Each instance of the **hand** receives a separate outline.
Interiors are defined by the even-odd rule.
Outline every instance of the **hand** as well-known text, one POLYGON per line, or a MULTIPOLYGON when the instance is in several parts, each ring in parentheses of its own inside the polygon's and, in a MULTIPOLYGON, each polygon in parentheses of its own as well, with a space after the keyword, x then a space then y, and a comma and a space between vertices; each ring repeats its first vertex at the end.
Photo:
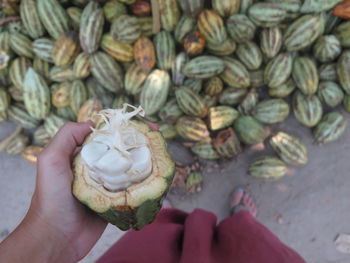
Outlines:
MULTIPOLYGON (((36 186, 31 205, 25 218, 17 231, 17 236, 24 235, 30 240, 36 240, 40 247, 42 253, 45 250, 43 254, 49 262, 75 262, 83 258, 92 248, 102 234, 107 224, 104 220, 89 210, 77 201, 71 192, 71 186, 73 177, 71 167, 71 163, 75 155, 80 149, 85 137, 90 133, 90 126, 93 126, 92 122, 84 123, 68 123, 63 126, 47 147, 40 155, 38 159, 37 170, 37 179, 36 186)), ((16 237, 16 232, 8 238, 8 243, 16 237)), ((31 254, 34 254, 32 249, 27 248, 31 254)), ((35 262, 28 260, 27 258, 26 262, 35 262)), ((21 237, 16 238, 22 241, 21 237)))

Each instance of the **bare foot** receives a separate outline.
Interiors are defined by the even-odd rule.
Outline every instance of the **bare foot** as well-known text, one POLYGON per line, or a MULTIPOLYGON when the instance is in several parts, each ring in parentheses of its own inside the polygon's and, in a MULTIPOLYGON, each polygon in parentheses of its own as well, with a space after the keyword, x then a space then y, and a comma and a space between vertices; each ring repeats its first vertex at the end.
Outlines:
POLYGON ((164 209, 168 209, 173 208, 172 204, 171 204, 170 200, 166 199, 164 199, 162 205, 162 207, 160 208, 164 209))
POLYGON ((231 214, 235 214, 243 210, 250 212, 251 215, 256 218, 257 214, 257 208, 255 203, 252 197, 245 190, 241 188, 237 188, 232 194, 232 198, 230 206, 231 210, 231 214))

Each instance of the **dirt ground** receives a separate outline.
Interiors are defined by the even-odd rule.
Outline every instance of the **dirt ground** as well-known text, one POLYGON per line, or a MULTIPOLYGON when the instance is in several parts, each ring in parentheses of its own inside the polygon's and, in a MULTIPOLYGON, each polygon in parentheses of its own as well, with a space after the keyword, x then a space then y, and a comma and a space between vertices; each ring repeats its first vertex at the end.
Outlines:
MULTIPOLYGON (((307 144, 309 151, 309 164, 303 167, 290 167, 289 175, 278 181, 269 182, 254 179, 246 175, 248 163, 256 157, 268 153, 272 154, 270 147, 257 147, 248 149, 236 160, 220 163, 219 168, 215 168, 215 162, 205 162, 203 191, 193 196, 180 196, 174 193, 169 193, 169 198, 177 208, 187 211, 191 211, 195 208, 201 208, 214 212, 220 220, 228 215, 228 202, 230 193, 235 186, 244 186, 252 193, 257 202, 259 210, 258 220, 266 226, 284 242, 299 252, 309 263, 350 263, 350 255, 340 253, 335 249, 334 240, 338 234, 345 233, 350 234, 350 189, 350 127, 342 138, 337 142, 322 146, 313 145, 310 131, 300 126, 291 118, 285 124, 274 127, 273 131, 283 130, 299 136, 307 144)), ((0 220, 0 241, 10 233, 22 219, 28 207, 33 190, 35 177, 35 167, 27 163, 17 156, 10 156, 5 153, 0 153, 0 206, 2 210, 0 220)), ((86 258, 82 262, 92 262, 123 234, 115 228, 110 225, 98 243, 86 258)), ((10 124, 0 124, 0 138, 2 138, 15 127, 10 124)))

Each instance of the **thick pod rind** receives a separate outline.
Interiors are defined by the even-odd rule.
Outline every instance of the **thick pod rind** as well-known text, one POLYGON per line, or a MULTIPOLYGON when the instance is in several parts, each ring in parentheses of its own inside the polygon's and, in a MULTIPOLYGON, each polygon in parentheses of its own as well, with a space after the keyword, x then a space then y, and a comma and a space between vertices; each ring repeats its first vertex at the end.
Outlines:
MULTIPOLYGON (((170 185, 171 185, 175 169, 175 165, 167 151, 167 144, 159 131, 151 131, 148 125, 140 121, 131 121, 132 125, 140 132, 146 136, 148 140, 148 146, 152 155, 152 163, 153 167, 152 172, 144 181, 133 185, 124 190, 116 192, 109 191, 92 179, 89 174, 88 169, 81 158, 81 154, 78 154, 74 161, 73 165, 74 179, 72 187, 73 195, 82 203, 98 214, 110 223, 115 225, 122 230, 127 230, 131 228, 138 230, 153 221, 158 211, 160 210, 162 201, 165 197, 170 185)), ((92 140, 91 134, 85 141, 85 145, 92 140)))

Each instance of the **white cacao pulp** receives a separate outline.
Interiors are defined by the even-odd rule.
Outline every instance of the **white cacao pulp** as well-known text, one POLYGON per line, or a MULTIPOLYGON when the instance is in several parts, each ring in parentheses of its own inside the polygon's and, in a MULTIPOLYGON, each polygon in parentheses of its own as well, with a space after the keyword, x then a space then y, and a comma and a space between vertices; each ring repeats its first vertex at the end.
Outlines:
POLYGON ((147 178, 152 173, 152 159, 151 152, 148 146, 148 138, 134 127, 130 119, 137 115, 144 116, 144 110, 140 107, 137 108, 128 104, 124 104, 122 109, 110 109, 101 111, 99 114, 103 119, 106 125, 99 129, 93 129, 92 140, 83 147, 81 153, 82 159, 88 168, 91 178, 98 183, 102 184, 108 191, 118 191, 126 189, 132 185, 140 182, 147 178), (128 107, 134 108, 132 112, 127 112, 128 107))

